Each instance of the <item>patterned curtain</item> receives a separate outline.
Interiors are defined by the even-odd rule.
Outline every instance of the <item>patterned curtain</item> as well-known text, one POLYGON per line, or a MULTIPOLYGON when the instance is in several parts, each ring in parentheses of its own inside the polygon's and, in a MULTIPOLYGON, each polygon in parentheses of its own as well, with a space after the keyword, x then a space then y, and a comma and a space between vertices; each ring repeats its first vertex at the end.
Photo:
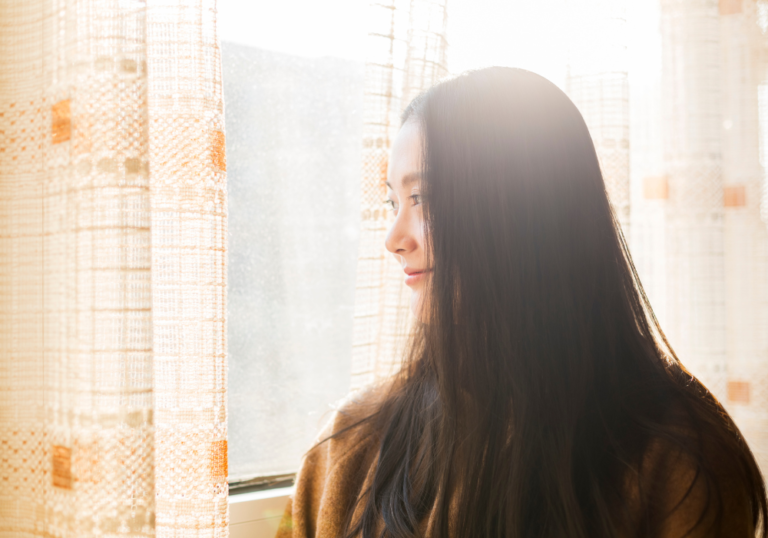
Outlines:
POLYGON ((628 236, 630 215, 629 118, 629 97, 627 43, 627 0, 569 0, 567 13, 571 22, 570 27, 565 91, 580 110, 591 133, 600 163, 608 195, 624 234, 628 236))
POLYGON ((225 360, 226 208, 223 111, 214 0, 175 1, 169 0, 0 0, 0 272, 0 536, 86 537, 99 535, 221 537, 227 534, 226 364, 225 360))
POLYGON ((572 0, 570 16, 580 40, 570 36, 573 43, 566 88, 584 115, 598 151, 609 197, 627 237, 631 220, 631 251, 663 331, 685 366, 702 381, 730 411, 764 469, 768 469, 768 233, 761 219, 761 196, 765 216, 765 156, 760 158, 761 132, 768 125, 766 83, 766 37, 768 30, 768 2, 751 0, 660 0, 655 17, 656 35, 648 33, 633 54, 641 63, 634 82, 635 115, 629 118, 626 1, 572 0), (641 146, 633 153, 635 178, 629 179, 629 129, 641 146))
POLYGON ((682 362, 728 408, 764 470, 768 468, 768 232, 761 218, 761 191, 765 183, 765 170, 760 157, 761 129, 768 125, 768 118, 760 118, 760 95, 765 83, 766 4, 752 0, 660 0, 659 11, 660 68, 658 72, 658 106, 648 108, 649 118, 632 118, 661 142, 657 151, 644 153, 633 205, 633 254, 661 325, 682 362))
POLYGON ((369 7, 370 16, 365 76, 362 158, 363 166, 361 192, 361 223, 355 304, 351 385, 353 389, 396 371, 412 318, 408 304, 409 291, 403 282, 402 270, 383 244, 390 221, 383 202, 386 196, 387 165, 390 145, 400 126, 400 115, 411 99, 446 75, 446 0, 374 0, 369 7))
MULTIPOLYGON (((722 127, 724 239, 726 294, 726 356, 728 374, 726 396, 728 407, 751 446, 764 473, 768 472, 768 230, 761 219, 761 190, 764 185, 764 169, 760 160, 759 91, 766 84, 765 67, 766 52, 764 30, 760 29, 756 2, 746 0, 742 3, 722 2, 719 7, 723 65, 721 78, 723 95, 722 127)), ((767 5, 763 3, 763 25, 767 22, 765 18, 767 5)))

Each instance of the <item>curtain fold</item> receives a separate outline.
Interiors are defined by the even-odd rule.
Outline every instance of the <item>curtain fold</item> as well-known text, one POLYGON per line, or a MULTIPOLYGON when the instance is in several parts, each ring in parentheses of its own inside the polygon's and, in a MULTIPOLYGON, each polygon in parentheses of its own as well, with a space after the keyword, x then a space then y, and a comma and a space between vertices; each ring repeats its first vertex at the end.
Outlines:
POLYGON ((627 7, 627 0, 569 0, 567 4, 569 19, 567 71, 564 89, 582 114, 591 134, 599 160, 609 199, 625 236, 629 236, 630 208, 629 105, 627 7))
POLYGON ((216 31, 215 0, 152 0, 148 1, 149 149, 151 168, 152 281, 154 328, 155 452, 157 536, 223 537, 227 535, 228 483, 226 409, 226 164, 220 50, 216 31))
POLYGON ((225 323, 226 227, 224 143, 219 55, 215 27, 215 2, 146 2, 135 0, 4 0, 0 2, 0 272, 0 536, 225 536, 227 532, 225 323))
POLYGON ((446 75, 446 25, 447 19, 446 0, 375 0, 370 4, 366 58, 363 123, 361 197, 361 219, 354 316, 351 386, 355 389, 395 372, 399 366, 403 346, 413 320, 408 305, 408 290, 403 282, 402 269, 383 246, 390 218, 385 209, 387 167, 390 145, 400 126, 400 115, 411 99, 446 75))
POLYGON ((658 59, 651 53, 647 57, 659 70, 645 73, 652 84, 643 83, 644 96, 634 97, 645 101, 644 114, 632 117, 632 129, 641 130, 650 144, 632 156, 638 160, 632 209, 632 251, 644 284, 665 333, 685 366, 698 377, 729 410, 764 470, 768 464, 768 233, 760 217, 762 192, 765 188, 765 159, 761 162, 760 150, 768 122, 761 99, 765 78, 767 4, 762 0, 660 0, 657 14, 659 47, 658 59))
POLYGON ((760 137, 759 96, 761 85, 765 84, 765 35, 760 26, 759 3, 752 1, 738 3, 721 2, 719 6, 722 59, 721 81, 723 94, 722 125, 724 238, 724 260, 726 307, 726 343, 727 381, 725 395, 729 410, 747 439, 763 471, 768 470, 768 231, 760 216, 761 194, 765 172, 760 160, 760 137))

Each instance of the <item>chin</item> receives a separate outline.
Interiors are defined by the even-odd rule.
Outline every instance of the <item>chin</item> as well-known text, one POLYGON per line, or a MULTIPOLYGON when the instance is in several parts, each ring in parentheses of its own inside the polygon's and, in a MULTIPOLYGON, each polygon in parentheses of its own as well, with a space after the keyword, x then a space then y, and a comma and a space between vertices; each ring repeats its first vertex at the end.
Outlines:
POLYGON ((413 292, 411 295, 410 307, 412 313, 417 320, 424 322, 422 311, 422 294, 418 292, 413 292))

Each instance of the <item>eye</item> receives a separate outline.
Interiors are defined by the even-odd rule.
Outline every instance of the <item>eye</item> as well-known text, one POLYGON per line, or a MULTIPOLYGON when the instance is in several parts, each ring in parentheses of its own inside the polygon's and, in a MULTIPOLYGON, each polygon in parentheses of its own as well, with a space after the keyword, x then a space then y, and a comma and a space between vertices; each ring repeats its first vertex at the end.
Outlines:
POLYGON ((420 205, 422 202, 422 196, 419 194, 414 194, 408 197, 413 201, 413 205, 420 205))
POLYGON ((386 207, 394 212, 397 212, 398 206, 398 205, 394 200, 390 199, 387 199, 383 201, 383 202, 386 207))

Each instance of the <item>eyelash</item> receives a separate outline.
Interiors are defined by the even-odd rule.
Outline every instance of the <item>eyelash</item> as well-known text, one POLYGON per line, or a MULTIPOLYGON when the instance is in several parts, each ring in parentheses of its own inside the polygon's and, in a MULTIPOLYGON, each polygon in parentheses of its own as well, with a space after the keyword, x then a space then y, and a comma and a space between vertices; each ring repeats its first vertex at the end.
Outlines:
MULTIPOLYGON (((420 194, 413 194, 407 198, 414 200, 414 205, 418 205, 422 203, 421 196, 420 194)), ((384 204, 389 207, 392 211, 396 211, 395 202, 389 199, 384 200, 384 204)))

